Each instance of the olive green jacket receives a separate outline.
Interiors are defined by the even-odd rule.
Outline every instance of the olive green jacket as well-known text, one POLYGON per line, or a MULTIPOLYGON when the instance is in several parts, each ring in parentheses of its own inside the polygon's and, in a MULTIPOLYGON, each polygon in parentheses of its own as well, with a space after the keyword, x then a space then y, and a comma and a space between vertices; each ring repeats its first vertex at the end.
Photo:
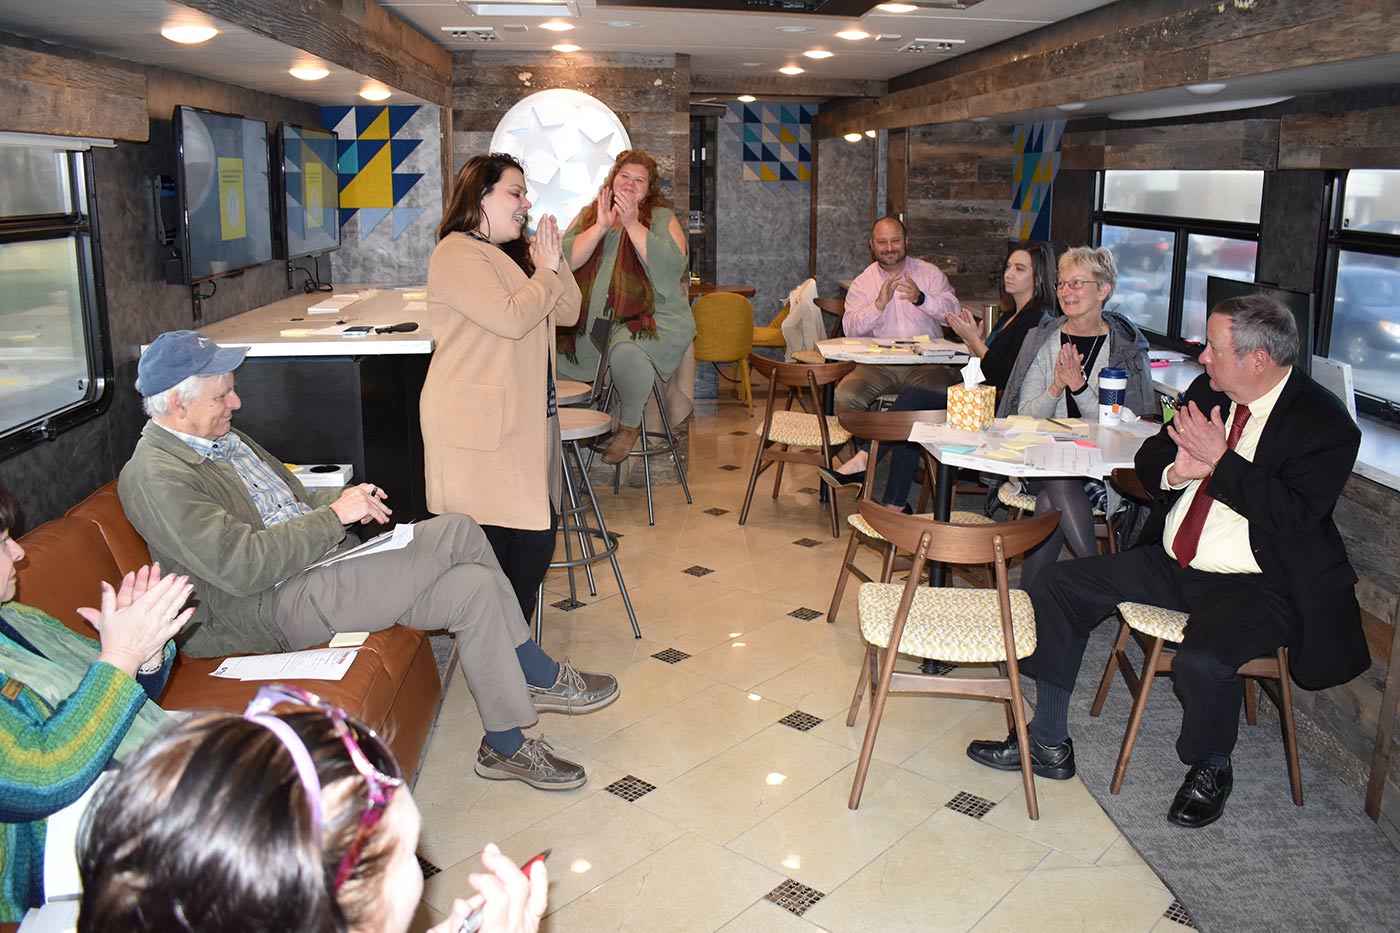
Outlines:
POLYGON ((191 576, 199 608, 179 639, 182 650, 193 657, 212 657, 235 653, 283 651, 291 647, 275 621, 276 585, 315 562, 344 540, 347 532, 330 506, 340 495, 339 488, 309 492, 282 464, 240 431, 234 433, 281 476, 297 499, 313 507, 313 511, 267 529, 253 501, 232 465, 226 460, 206 459, 173 434, 153 422, 147 422, 130 460, 120 473, 118 492, 126 514, 165 571, 191 576))

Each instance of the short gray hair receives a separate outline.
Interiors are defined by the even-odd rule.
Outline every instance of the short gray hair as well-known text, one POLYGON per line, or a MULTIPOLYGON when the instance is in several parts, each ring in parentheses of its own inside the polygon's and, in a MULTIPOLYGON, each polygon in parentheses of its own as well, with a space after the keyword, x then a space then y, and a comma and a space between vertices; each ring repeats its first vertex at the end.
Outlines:
POLYGON ((1237 360, 1258 349, 1263 349, 1276 365, 1291 366, 1297 358, 1300 343, 1297 325, 1292 313, 1278 301, 1261 294, 1252 294, 1225 300, 1211 310, 1210 315, 1220 314, 1232 321, 1232 342, 1237 360))
POLYGON ((1118 275, 1116 257, 1108 247, 1093 248, 1085 246, 1068 248, 1058 259, 1057 270, 1063 269, 1068 265, 1078 265, 1088 270, 1099 284, 1107 284, 1110 289, 1109 298, 1115 289, 1118 275))
POLYGON ((221 375, 197 375, 190 376, 163 392, 143 398, 143 407, 148 417, 157 417, 170 415, 173 399, 177 395, 188 403, 198 399, 204 394, 206 384, 215 380, 221 375))

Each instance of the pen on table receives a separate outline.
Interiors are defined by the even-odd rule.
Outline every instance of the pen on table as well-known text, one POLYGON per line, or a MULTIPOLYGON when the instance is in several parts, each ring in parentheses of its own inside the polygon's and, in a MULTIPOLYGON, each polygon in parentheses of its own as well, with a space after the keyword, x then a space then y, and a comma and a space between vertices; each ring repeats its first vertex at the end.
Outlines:
MULTIPOLYGON (((484 904, 471 913, 459 928, 457 933, 477 933, 483 922, 483 916, 484 904)), ((520 868, 521 872, 528 877, 532 866, 537 863, 544 862, 552 852, 552 848, 548 848, 525 862, 520 868)))
POLYGON ((1062 421, 1052 418, 1046 420, 1050 423, 1073 431, 1073 426, 1062 421))

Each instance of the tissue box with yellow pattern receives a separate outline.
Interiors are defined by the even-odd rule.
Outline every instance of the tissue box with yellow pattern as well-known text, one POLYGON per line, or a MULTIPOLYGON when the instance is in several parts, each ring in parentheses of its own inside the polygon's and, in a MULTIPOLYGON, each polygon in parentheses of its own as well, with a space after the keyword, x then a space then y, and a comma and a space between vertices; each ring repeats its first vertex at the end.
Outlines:
POLYGON ((949 427, 965 430, 986 430, 992 428, 995 417, 996 387, 989 385, 981 385, 970 388, 964 385, 952 385, 947 390, 947 417, 946 422, 949 427))

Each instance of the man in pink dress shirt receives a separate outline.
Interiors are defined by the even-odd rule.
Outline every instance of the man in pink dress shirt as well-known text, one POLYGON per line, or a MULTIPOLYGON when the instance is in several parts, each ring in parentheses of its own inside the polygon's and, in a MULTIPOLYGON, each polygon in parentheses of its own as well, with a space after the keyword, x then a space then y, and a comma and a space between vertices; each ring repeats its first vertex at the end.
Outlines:
MULTIPOLYGON (((887 216, 873 224, 870 243, 874 262, 855 279, 848 290, 842 324, 845 335, 855 337, 887 337, 942 336, 942 323, 959 310, 959 302, 946 276, 935 265, 906 255, 907 241, 904 225, 897 217, 887 216)), ((860 364, 838 384, 835 395, 835 413, 866 410, 879 395, 897 392, 906 385, 917 385, 939 390, 956 381, 956 374, 951 367, 936 365, 882 365, 860 364)))

